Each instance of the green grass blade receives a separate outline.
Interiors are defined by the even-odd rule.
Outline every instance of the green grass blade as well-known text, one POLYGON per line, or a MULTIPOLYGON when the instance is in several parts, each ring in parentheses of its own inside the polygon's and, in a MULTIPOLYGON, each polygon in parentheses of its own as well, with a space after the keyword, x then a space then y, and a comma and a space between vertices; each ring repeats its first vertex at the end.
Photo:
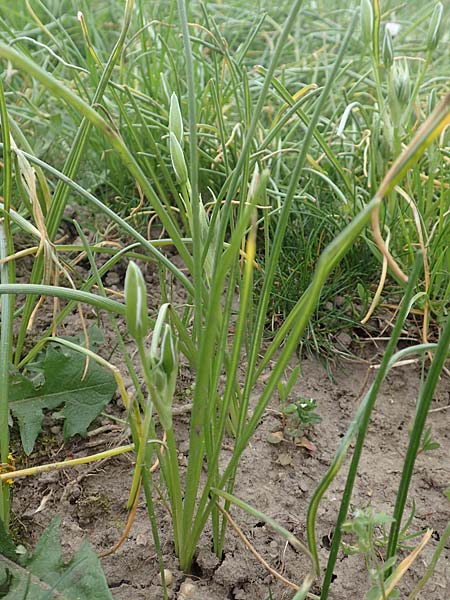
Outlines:
POLYGON ((85 303, 90 305, 99 310, 105 310, 114 314, 121 315, 125 315, 125 306, 118 302, 107 298, 103 298, 91 293, 75 289, 49 285, 33 284, 19 284, 0 284, 0 294, 14 295, 21 294, 40 296, 56 297, 70 301, 85 303))
POLYGON ((399 535, 402 525, 402 519, 411 480, 426 421, 436 387, 439 381, 445 361, 447 358, 450 345, 450 317, 447 320, 440 337, 425 383, 422 388, 420 394, 413 426, 410 436, 410 439, 404 463, 393 515, 394 520, 391 526, 387 551, 387 560, 396 554, 399 535))
POLYGON ((341 528, 347 516, 353 489, 370 417, 380 389, 388 370, 406 319, 411 308, 411 301, 422 267, 422 257, 418 254, 413 272, 410 277, 408 286, 405 292, 396 322, 374 381, 361 404, 358 415, 350 426, 349 431, 339 449, 327 473, 320 483, 311 500, 308 510, 308 543, 314 558, 317 572, 320 573, 318 554, 315 533, 315 524, 317 512, 321 499, 338 472, 348 448, 348 442, 352 436, 355 429, 354 425, 356 421, 358 434, 341 502, 338 516, 334 530, 333 538, 321 592, 321 600, 326 600, 331 582, 342 536, 341 528))

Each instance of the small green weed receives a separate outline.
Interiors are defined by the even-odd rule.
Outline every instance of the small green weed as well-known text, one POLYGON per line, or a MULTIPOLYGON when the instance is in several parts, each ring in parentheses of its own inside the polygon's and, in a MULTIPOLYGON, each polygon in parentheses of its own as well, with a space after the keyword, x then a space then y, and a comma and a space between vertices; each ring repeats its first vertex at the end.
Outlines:
POLYGON ((316 412, 317 406, 316 400, 312 398, 299 398, 293 402, 289 402, 289 397, 296 382, 300 371, 300 365, 294 368, 287 381, 280 381, 277 386, 281 407, 281 412, 283 419, 283 429, 285 434, 290 438, 297 438, 302 436, 307 428, 319 423, 321 419, 320 415, 316 412))
MULTIPOLYGON (((369 592, 367 593, 366 600, 375 600, 380 597, 385 598, 386 596, 384 579, 395 564, 397 559, 395 555, 386 561, 382 560, 377 550, 380 545, 380 540, 385 541, 386 536, 380 533, 380 528, 383 528, 392 522, 392 517, 384 513, 374 513, 371 507, 364 509, 357 509, 353 515, 352 520, 345 522, 342 526, 342 531, 348 534, 352 534, 356 539, 354 543, 342 543, 344 553, 349 554, 360 554, 364 557, 368 571, 371 585, 369 592)), ((395 591, 390 594, 390 599, 399 598, 399 593, 395 591)))

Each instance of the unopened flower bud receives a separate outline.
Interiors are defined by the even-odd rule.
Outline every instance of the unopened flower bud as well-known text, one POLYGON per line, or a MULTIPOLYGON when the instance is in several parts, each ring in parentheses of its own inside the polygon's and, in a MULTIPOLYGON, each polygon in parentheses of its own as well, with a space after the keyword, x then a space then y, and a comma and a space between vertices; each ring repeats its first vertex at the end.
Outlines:
POLYGON ((188 180, 188 173, 183 151, 174 133, 170 131, 170 151, 172 163, 178 182, 182 185, 186 184, 188 180))
POLYGON ((251 182, 249 187, 248 198, 249 201, 255 200, 257 204, 258 203, 263 204, 265 198, 267 185, 270 174, 270 170, 264 169, 260 174, 258 165, 256 165, 251 182))
POLYGON ((166 324, 164 332, 162 337, 161 344, 160 354, 161 360, 161 365, 164 371, 168 377, 170 377, 177 365, 177 357, 175 344, 172 332, 170 326, 166 324))
POLYGON ((372 37, 374 26, 374 12, 372 2, 372 0, 361 0, 360 14, 362 35, 365 42, 368 43, 372 41, 372 37))
POLYGON ((443 4, 439 1, 434 8, 430 22, 427 40, 427 49, 430 53, 437 47, 440 38, 443 19, 443 4))
POLYGON ((411 80, 408 65, 406 61, 398 62, 400 61, 395 61, 393 69, 393 74, 392 78, 394 89, 395 94, 397 99, 400 104, 405 104, 409 101, 411 92, 411 80))
POLYGON ((182 149, 184 143, 183 126, 183 122, 180 108, 177 96, 174 92, 171 97, 170 103, 169 122, 169 132, 174 134, 182 149))
POLYGON ((136 341, 143 340, 148 333, 149 329, 149 324, 147 312, 147 296, 146 287, 143 275, 137 264, 130 260, 127 270, 125 280, 125 302, 126 322, 130 334, 136 341))
POLYGON ((385 68, 388 70, 390 69, 393 63, 394 59, 394 54, 392 36, 388 29, 386 27, 385 31, 382 50, 383 54, 383 60, 385 68))

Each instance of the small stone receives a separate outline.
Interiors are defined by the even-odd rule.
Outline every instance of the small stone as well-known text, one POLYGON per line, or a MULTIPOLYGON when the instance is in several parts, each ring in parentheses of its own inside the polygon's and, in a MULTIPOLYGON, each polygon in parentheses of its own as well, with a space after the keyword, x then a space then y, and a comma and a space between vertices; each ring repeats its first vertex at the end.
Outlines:
POLYGON ((299 484, 299 489, 304 493, 305 493, 309 491, 309 486, 307 482, 305 481, 301 481, 299 484))
POLYGON ((50 428, 50 432, 55 435, 57 435, 61 433, 61 427, 57 425, 55 425, 50 428))
POLYGON ((281 453, 278 457, 278 462, 283 466, 288 466, 292 464, 292 457, 287 453, 281 453))
POLYGON ((139 546, 145 546, 148 544, 148 540, 146 535, 142 533, 138 533, 136 537, 136 544, 139 546))
POLYGON ((276 431, 278 432, 273 432, 268 434, 267 438, 267 442, 274 445, 278 444, 282 442, 284 438, 283 433, 282 431, 276 431))
POLYGON ((187 579, 181 584, 178 596, 178 600, 190 600, 194 598, 194 595, 197 589, 196 585, 195 585, 191 579, 187 579))
POLYGON ((335 303, 336 307, 341 307, 345 304, 346 300, 343 296, 339 295, 335 297, 335 303))
MULTIPOLYGON (((172 585, 173 581, 173 575, 171 571, 167 569, 164 569, 164 577, 166 585, 169 587, 172 585)), ((161 581, 161 573, 159 573, 158 576, 158 580, 161 581)))

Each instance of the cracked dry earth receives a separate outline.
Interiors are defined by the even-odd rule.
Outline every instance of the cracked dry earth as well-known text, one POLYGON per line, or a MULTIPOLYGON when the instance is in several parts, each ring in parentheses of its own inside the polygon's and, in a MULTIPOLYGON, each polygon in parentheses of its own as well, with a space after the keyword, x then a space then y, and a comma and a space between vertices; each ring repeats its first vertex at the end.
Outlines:
MULTIPOLYGON (((236 494, 304 540, 306 511, 313 491, 326 469, 355 412, 369 365, 367 361, 342 361, 330 380, 322 366, 316 360, 306 359, 293 395, 315 398, 322 422, 307 431, 307 437, 315 445, 309 450, 284 441, 276 445, 267 442, 272 432, 280 430, 278 399, 274 398, 243 457, 235 489, 236 494)), ((33 545, 54 514, 62 515, 63 548, 69 556, 87 534, 98 553, 108 549, 119 539, 127 518, 125 507, 133 469, 132 456, 122 456, 99 465, 81 467, 76 470, 49 473, 15 483, 14 509, 17 522, 29 543, 33 545)), ((352 500, 352 508, 371 506, 376 511, 392 512, 420 382, 420 369, 413 364, 392 370, 378 399, 371 422, 352 500)), ((414 501, 417 507, 411 531, 433 528, 433 537, 401 583, 401 598, 405 598, 422 574, 450 517, 450 504, 443 492, 450 484, 449 447, 450 381, 443 377, 436 394, 428 423, 441 448, 418 455, 408 506, 414 501)), ((227 534, 224 558, 220 563, 211 552, 209 531, 205 532, 191 577, 195 584, 194 600, 255 599, 288 600, 294 592, 273 578, 245 547, 231 528, 227 534)), ((118 600, 157 600, 163 596, 158 581, 158 567, 145 505, 142 499, 129 538, 116 553, 101 560, 114 598, 118 600)), ((307 560, 287 546, 268 526, 234 507, 231 514, 259 553, 291 581, 299 582, 308 569, 307 560)), ((339 555, 330 600, 363 599, 369 584, 363 557, 339 555)), ((86 439, 75 439, 63 448, 60 431, 53 426, 51 445, 37 462, 62 459, 70 453, 77 457, 119 443, 119 432, 99 430, 98 434, 86 439)), ((319 509, 317 535, 320 546, 321 564, 325 564, 345 478, 347 463, 327 493, 319 509)), ((439 600, 450 598, 450 548, 445 548, 432 579, 420 598, 439 600)), ((167 567, 172 573, 171 598, 180 598, 179 589, 186 576, 177 571, 168 516, 159 505, 162 546, 167 567)), ((188 414, 176 419, 181 464, 185 463, 188 447, 188 414)), ((229 456, 229 448, 223 451, 224 462, 229 456)), ((97 421, 91 429, 108 424, 97 421)), ((318 593, 320 589, 316 584, 311 591, 318 593)))

